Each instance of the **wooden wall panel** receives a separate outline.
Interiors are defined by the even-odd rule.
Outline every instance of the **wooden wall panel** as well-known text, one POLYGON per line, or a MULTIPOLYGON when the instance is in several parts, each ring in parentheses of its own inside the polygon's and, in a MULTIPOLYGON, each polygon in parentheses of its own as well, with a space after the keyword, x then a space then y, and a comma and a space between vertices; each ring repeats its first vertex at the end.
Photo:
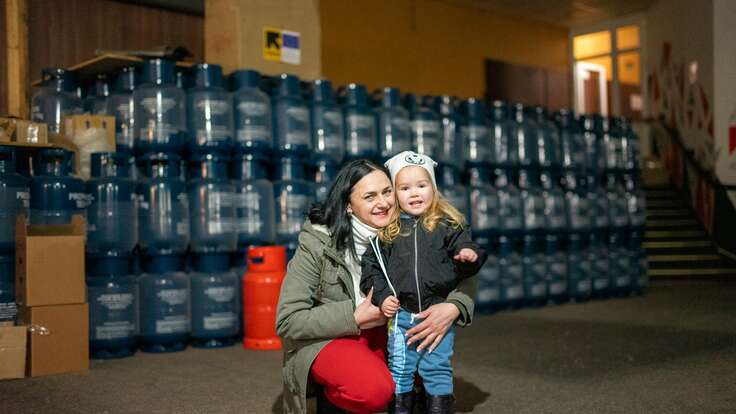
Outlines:
POLYGON ((7 48, 5 29, 6 31, 6 18, 5 14, 6 2, 5 0, 0 0, 0 28, 2 28, 0 31, 0 54, 3 56, 0 63, 0 116, 4 116, 7 115, 8 109, 8 101, 7 78, 8 74, 7 69, 7 62, 5 62, 6 46, 7 48))
POLYGON ((454 94, 462 97, 482 96, 485 91, 485 59, 493 59, 563 71, 568 70, 568 29, 517 17, 512 18, 475 7, 469 7, 442 0, 321 0, 320 7, 322 42, 322 74, 338 86, 352 81, 364 83, 371 89, 383 86, 394 86, 420 94, 454 94))
POLYGON ((523 65, 488 59, 485 64, 486 72, 486 92, 485 97, 489 100, 499 99, 509 102, 518 102, 528 105, 541 105, 552 111, 571 107, 570 90, 571 75, 570 71, 523 65))
POLYGON ((94 52, 96 48, 117 49, 146 49, 163 44, 180 45, 190 50, 195 61, 201 61, 203 57, 203 17, 109 0, 71 0, 59 1, 29 0, 29 41, 30 79, 34 80, 40 78, 40 70, 46 67, 58 66, 65 67, 94 57, 94 52))

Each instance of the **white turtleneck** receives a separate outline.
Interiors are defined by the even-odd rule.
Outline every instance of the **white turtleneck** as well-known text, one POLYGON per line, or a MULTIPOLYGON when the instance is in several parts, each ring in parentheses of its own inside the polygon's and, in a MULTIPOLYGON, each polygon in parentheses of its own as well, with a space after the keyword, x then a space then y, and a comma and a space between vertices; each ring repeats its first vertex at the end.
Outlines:
POLYGON ((361 264, 360 260, 368 247, 370 243, 370 239, 378 234, 378 230, 364 223, 354 215, 351 216, 351 224, 355 250, 357 255, 357 262, 350 253, 348 248, 345 252, 345 260, 353 282, 354 294, 356 307, 364 301, 365 297, 360 290, 361 270, 361 264))

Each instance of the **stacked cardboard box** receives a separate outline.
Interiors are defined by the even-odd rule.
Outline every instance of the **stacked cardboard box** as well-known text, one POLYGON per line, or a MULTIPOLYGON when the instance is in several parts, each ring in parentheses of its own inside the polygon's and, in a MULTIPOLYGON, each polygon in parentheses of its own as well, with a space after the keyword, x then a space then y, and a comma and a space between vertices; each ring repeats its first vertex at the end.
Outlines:
POLYGON ((75 215, 70 225, 50 226, 28 226, 23 216, 19 216, 16 228, 16 300, 19 306, 18 321, 28 328, 28 345, 26 373, 29 377, 84 370, 88 369, 88 309, 85 296, 85 264, 84 260, 85 232, 84 218, 75 215))

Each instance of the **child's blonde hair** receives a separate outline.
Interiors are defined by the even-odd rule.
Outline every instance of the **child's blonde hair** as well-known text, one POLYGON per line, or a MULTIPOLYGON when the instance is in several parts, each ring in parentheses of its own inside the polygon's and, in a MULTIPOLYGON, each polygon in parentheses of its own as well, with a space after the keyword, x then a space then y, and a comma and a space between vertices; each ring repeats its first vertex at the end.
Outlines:
MULTIPOLYGON (((429 232, 434 231, 440 221, 446 220, 449 225, 454 228, 463 227, 466 223, 464 216, 453 206, 449 202, 439 191, 434 184, 432 184, 433 194, 433 199, 431 205, 423 215, 421 221, 424 228, 429 232)), ((386 243, 390 243, 400 235, 401 231, 400 217, 401 213, 401 209, 398 199, 397 191, 394 191, 394 195, 396 206, 391 216, 390 223, 379 231, 378 235, 380 240, 386 243)))

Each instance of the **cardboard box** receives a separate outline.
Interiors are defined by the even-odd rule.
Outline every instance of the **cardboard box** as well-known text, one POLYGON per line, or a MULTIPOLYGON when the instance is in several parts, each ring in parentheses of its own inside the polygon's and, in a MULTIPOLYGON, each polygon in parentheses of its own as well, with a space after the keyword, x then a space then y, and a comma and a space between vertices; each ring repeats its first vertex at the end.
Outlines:
POLYGON ((83 371, 89 369, 89 355, 88 344, 89 336, 88 304, 84 304, 25 307, 20 309, 19 318, 28 328, 28 348, 26 370, 26 375, 32 377, 62 373, 83 371))
POLYGON ((64 117, 62 128, 62 134, 69 140, 80 147, 79 136, 90 130, 100 130, 104 137, 106 147, 113 151, 115 150, 115 116, 91 115, 73 115, 64 117))
POLYGON ((0 118, 0 142, 9 142, 19 144, 48 144, 48 124, 13 118, 0 118))
POLYGON ((91 115, 72 115, 64 118, 62 129, 62 134, 65 140, 73 144, 75 148, 75 171, 81 178, 86 180, 90 178, 90 171, 91 153, 98 152, 114 152, 116 148, 115 139, 115 118, 111 116, 91 115))
POLYGON ((16 302, 21 306, 37 306, 85 303, 85 226, 83 217, 75 214, 70 225, 43 226, 27 224, 24 216, 19 216, 16 223, 16 302))
POLYGON ((319 0, 205 0, 205 61, 220 64, 226 73, 242 68, 256 69, 267 75, 277 75, 281 73, 290 73, 307 80, 321 78, 321 36, 319 0), (293 63, 296 57, 299 64, 293 63))
POLYGON ((25 374, 26 356, 27 326, 0 325, 0 379, 8 379, 23 378, 25 374))

